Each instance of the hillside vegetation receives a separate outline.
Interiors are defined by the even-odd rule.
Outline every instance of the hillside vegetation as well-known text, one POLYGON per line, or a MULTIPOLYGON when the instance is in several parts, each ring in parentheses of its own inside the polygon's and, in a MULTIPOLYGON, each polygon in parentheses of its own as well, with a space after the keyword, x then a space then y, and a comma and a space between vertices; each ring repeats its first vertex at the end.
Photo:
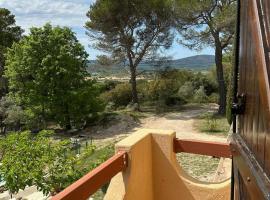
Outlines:
MULTIPOLYGON (((161 61, 143 61, 139 64, 138 69, 140 71, 156 71, 162 69, 168 68, 173 69, 186 69, 199 71, 204 70, 208 70, 213 66, 215 65, 215 57, 212 55, 195 55, 197 56, 193 56, 180 59, 161 61)), ((89 60, 88 63, 88 69, 87 67, 88 72, 95 73, 112 73, 116 74, 118 73, 127 72, 124 68, 123 64, 121 63, 113 65, 102 65, 96 60, 89 60)))

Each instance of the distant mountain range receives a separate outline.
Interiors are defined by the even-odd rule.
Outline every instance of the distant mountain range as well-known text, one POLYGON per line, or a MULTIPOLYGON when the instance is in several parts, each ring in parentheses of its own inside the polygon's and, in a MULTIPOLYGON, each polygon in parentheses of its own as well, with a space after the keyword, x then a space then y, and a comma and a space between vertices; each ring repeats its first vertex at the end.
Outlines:
MULTIPOLYGON (((197 56, 193 56, 180 59, 173 60, 159 61, 142 61, 137 69, 141 70, 150 71, 155 71, 155 70, 164 68, 179 69, 201 70, 206 70, 215 65, 215 56, 211 55, 195 55, 197 56)), ((119 65, 109 66, 100 66, 96 60, 89 60, 88 69, 89 72, 92 73, 109 72, 116 73, 122 71, 123 71, 123 66, 119 65)))

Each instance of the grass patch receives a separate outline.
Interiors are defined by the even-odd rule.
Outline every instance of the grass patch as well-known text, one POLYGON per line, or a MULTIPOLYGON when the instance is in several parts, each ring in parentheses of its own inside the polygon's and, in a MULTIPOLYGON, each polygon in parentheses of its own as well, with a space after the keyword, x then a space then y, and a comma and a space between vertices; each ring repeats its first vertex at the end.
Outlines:
MULTIPOLYGON (((114 148, 114 144, 111 144, 107 146, 96 150, 88 156, 87 152, 86 154, 85 154, 81 157, 79 165, 77 167, 87 172, 91 171, 93 169, 98 166, 102 163, 104 162, 112 156, 113 156, 115 152, 114 148)), ((102 188, 98 190, 95 194, 91 196, 94 200, 101 200, 103 199, 107 189, 108 185, 109 184, 105 184, 102 188)))
POLYGON ((105 195, 105 193, 101 190, 103 189, 99 189, 96 193, 91 196, 91 198, 93 198, 95 200, 103 200, 105 195))
POLYGON ((220 158, 214 158, 210 156, 197 155, 193 154, 184 153, 180 153, 178 154, 177 155, 177 159, 180 164, 185 171, 192 177, 202 181, 209 181, 210 177, 214 174, 218 166, 220 158))
POLYGON ((200 116, 196 122, 195 124, 195 128, 196 128, 201 132, 209 134, 216 134, 227 135, 229 131, 230 127, 225 116, 215 115, 217 114, 212 114, 208 113, 208 114, 200 116))
POLYGON ((148 116, 147 113, 142 112, 138 111, 131 111, 127 109, 121 109, 123 110, 118 110, 117 113, 121 115, 127 115, 131 117, 137 122, 140 122, 138 121, 142 118, 144 118, 148 116))
POLYGON ((112 156, 113 156, 115 152, 114 148, 114 144, 111 144, 107 146, 99 149, 96 149, 91 155, 87 156, 87 155, 82 157, 80 163, 78 167, 82 168, 83 169, 88 169, 90 170, 96 167, 108 159, 112 156))

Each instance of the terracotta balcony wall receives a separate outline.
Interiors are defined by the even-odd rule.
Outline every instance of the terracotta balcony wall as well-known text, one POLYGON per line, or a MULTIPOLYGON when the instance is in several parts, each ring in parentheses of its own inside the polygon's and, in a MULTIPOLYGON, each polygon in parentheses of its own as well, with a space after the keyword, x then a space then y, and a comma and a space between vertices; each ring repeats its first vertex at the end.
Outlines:
POLYGON ((141 129, 127 138, 116 144, 116 154, 98 167, 80 179, 52 198, 52 200, 68 200, 87 199, 104 184, 111 180, 110 184, 104 199, 107 200, 183 200, 225 200, 230 199, 230 179, 219 183, 208 183, 199 181, 186 174, 180 166, 176 159, 176 153, 182 152, 230 158, 231 154, 230 148, 228 143, 220 143, 190 140, 180 140, 175 137, 175 132, 163 130, 141 129))
POLYGON ((160 200, 177 200, 181 199, 186 200, 224 200, 230 199, 230 179, 220 183, 209 183, 201 182, 193 178, 186 174, 176 160, 176 156, 174 149, 175 132, 173 131, 143 129, 138 131, 134 134, 120 142, 116 146, 116 152, 121 151, 126 151, 128 154, 128 165, 127 169, 119 173, 112 179, 104 200, 160 200))

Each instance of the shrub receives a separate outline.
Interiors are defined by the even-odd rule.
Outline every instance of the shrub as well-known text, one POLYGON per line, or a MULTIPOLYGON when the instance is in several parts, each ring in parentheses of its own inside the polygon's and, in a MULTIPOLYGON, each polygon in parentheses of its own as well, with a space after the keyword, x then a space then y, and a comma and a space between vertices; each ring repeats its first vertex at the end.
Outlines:
POLYGON ((137 86, 138 96, 140 101, 148 100, 148 95, 149 97, 148 92, 149 92, 148 89, 150 82, 149 82, 145 80, 138 80, 137 82, 137 86))
POLYGON ((199 103, 206 103, 208 100, 208 98, 206 94, 205 93, 204 87, 202 86, 201 85, 199 89, 195 91, 195 93, 193 97, 194 102, 199 103))
POLYGON ((208 102, 211 103, 218 103, 219 99, 219 95, 216 93, 212 93, 208 98, 208 102))
POLYGON ((209 72, 205 74, 200 72, 198 73, 194 73, 191 79, 192 84, 195 89, 199 89, 202 85, 204 88, 204 90, 207 96, 208 96, 214 92, 218 92, 218 85, 216 81, 216 77, 213 74, 211 70, 210 72, 209 72))
POLYGON ((164 70, 159 72, 158 71, 157 77, 158 75, 159 79, 170 79, 175 81, 177 86, 178 87, 179 87, 184 84, 184 83, 188 81, 193 77, 194 77, 194 72, 187 70, 168 69, 167 69, 164 70))
MULTIPOLYGON (((78 168, 83 170, 84 172, 86 168, 88 173, 88 171, 93 169, 101 164, 114 155, 115 151, 114 146, 114 144, 110 144, 102 148, 100 148, 94 151, 91 151, 91 148, 89 153, 89 151, 84 152, 80 157, 80 161, 78 167, 78 168)), ((100 192, 96 192, 93 196, 94 199, 102 199, 97 197, 103 196, 101 197, 103 197, 106 192, 109 185, 109 183, 107 183, 103 186, 102 187, 100 192)))
POLYGON ((180 88, 178 91, 178 96, 181 97, 187 101, 191 99, 194 93, 194 88, 192 84, 192 82, 188 82, 190 81, 187 82, 181 87, 180 88))
POLYGON ((168 106, 178 105, 182 105, 188 102, 184 99, 176 95, 171 95, 173 96, 170 96, 165 99, 165 104, 168 106))
POLYGON ((98 87, 101 93, 102 92, 109 91, 115 88, 118 83, 119 85, 119 82, 118 81, 110 80, 105 80, 104 82, 100 83, 97 84, 98 87))
POLYGON ((2 156, 0 172, 5 182, 5 185, 11 193, 15 193, 19 191, 19 189, 23 189, 27 186, 35 185, 41 191, 46 194, 59 192, 82 176, 82 170, 76 168, 78 160, 71 152, 69 142, 65 141, 52 141, 50 136, 54 133, 50 131, 42 131, 37 134, 33 134, 28 131, 18 133, 9 133, 6 138, 1 138, 0 143, 1 156, 2 156))
POLYGON ((157 79, 149 83, 148 92, 148 98, 151 100, 162 100, 166 101, 166 99, 175 94, 178 89, 177 85, 176 87, 176 82, 173 81, 175 80, 169 79, 157 79))
MULTIPOLYGON (((46 122, 42 116, 41 115, 37 115, 38 112, 35 112, 36 107, 32 108, 28 108, 24 110, 25 116, 26 116, 25 127, 26 130, 41 130, 46 128, 46 122)), ((39 108, 38 110, 40 110, 39 108)))
POLYGON ((158 73, 154 81, 149 82, 146 93, 149 100, 159 101, 171 105, 175 104, 175 102, 183 104, 183 103, 190 102, 204 103, 208 101, 208 97, 207 96, 218 90, 216 82, 211 73, 198 73, 190 71, 184 70, 165 70, 158 73))
POLYGON ((20 106, 16 105, 14 101, 11 98, 7 97, 3 97, 0 101, 0 133, 6 134, 7 129, 17 131, 21 128, 22 124, 24 124, 26 121, 26 116, 24 112, 20 106))
POLYGON ((51 108, 52 114, 54 116, 50 117, 55 120, 63 127, 67 129, 74 128, 83 128, 88 120, 96 117, 97 113, 104 110, 104 105, 102 101, 98 98, 99 94, 99 91, 95 84, 90 83, 74 90, 69 92, 67 99, 63 100, 59 99, 59 100, 55 99, 54 103, 51 108), (65 106, 58 106, 62 103, 65 103, 65 106))
POLYGON ((218 126, 217 119, 211 116, 208 116, 207 119, 207 130, 210 132, 216 132, 218 128, 218 126))
POLYGON ((130 103, 132 98, 131 93, 131 87, 129 83, 122 83, 117 85, 115 85, 117 86, 113 89, 109 91, 105 92, 101 94, 101 99, 105 101, 106 103, 113 102, 116 107, 122 106, 126 106, 130 103))

